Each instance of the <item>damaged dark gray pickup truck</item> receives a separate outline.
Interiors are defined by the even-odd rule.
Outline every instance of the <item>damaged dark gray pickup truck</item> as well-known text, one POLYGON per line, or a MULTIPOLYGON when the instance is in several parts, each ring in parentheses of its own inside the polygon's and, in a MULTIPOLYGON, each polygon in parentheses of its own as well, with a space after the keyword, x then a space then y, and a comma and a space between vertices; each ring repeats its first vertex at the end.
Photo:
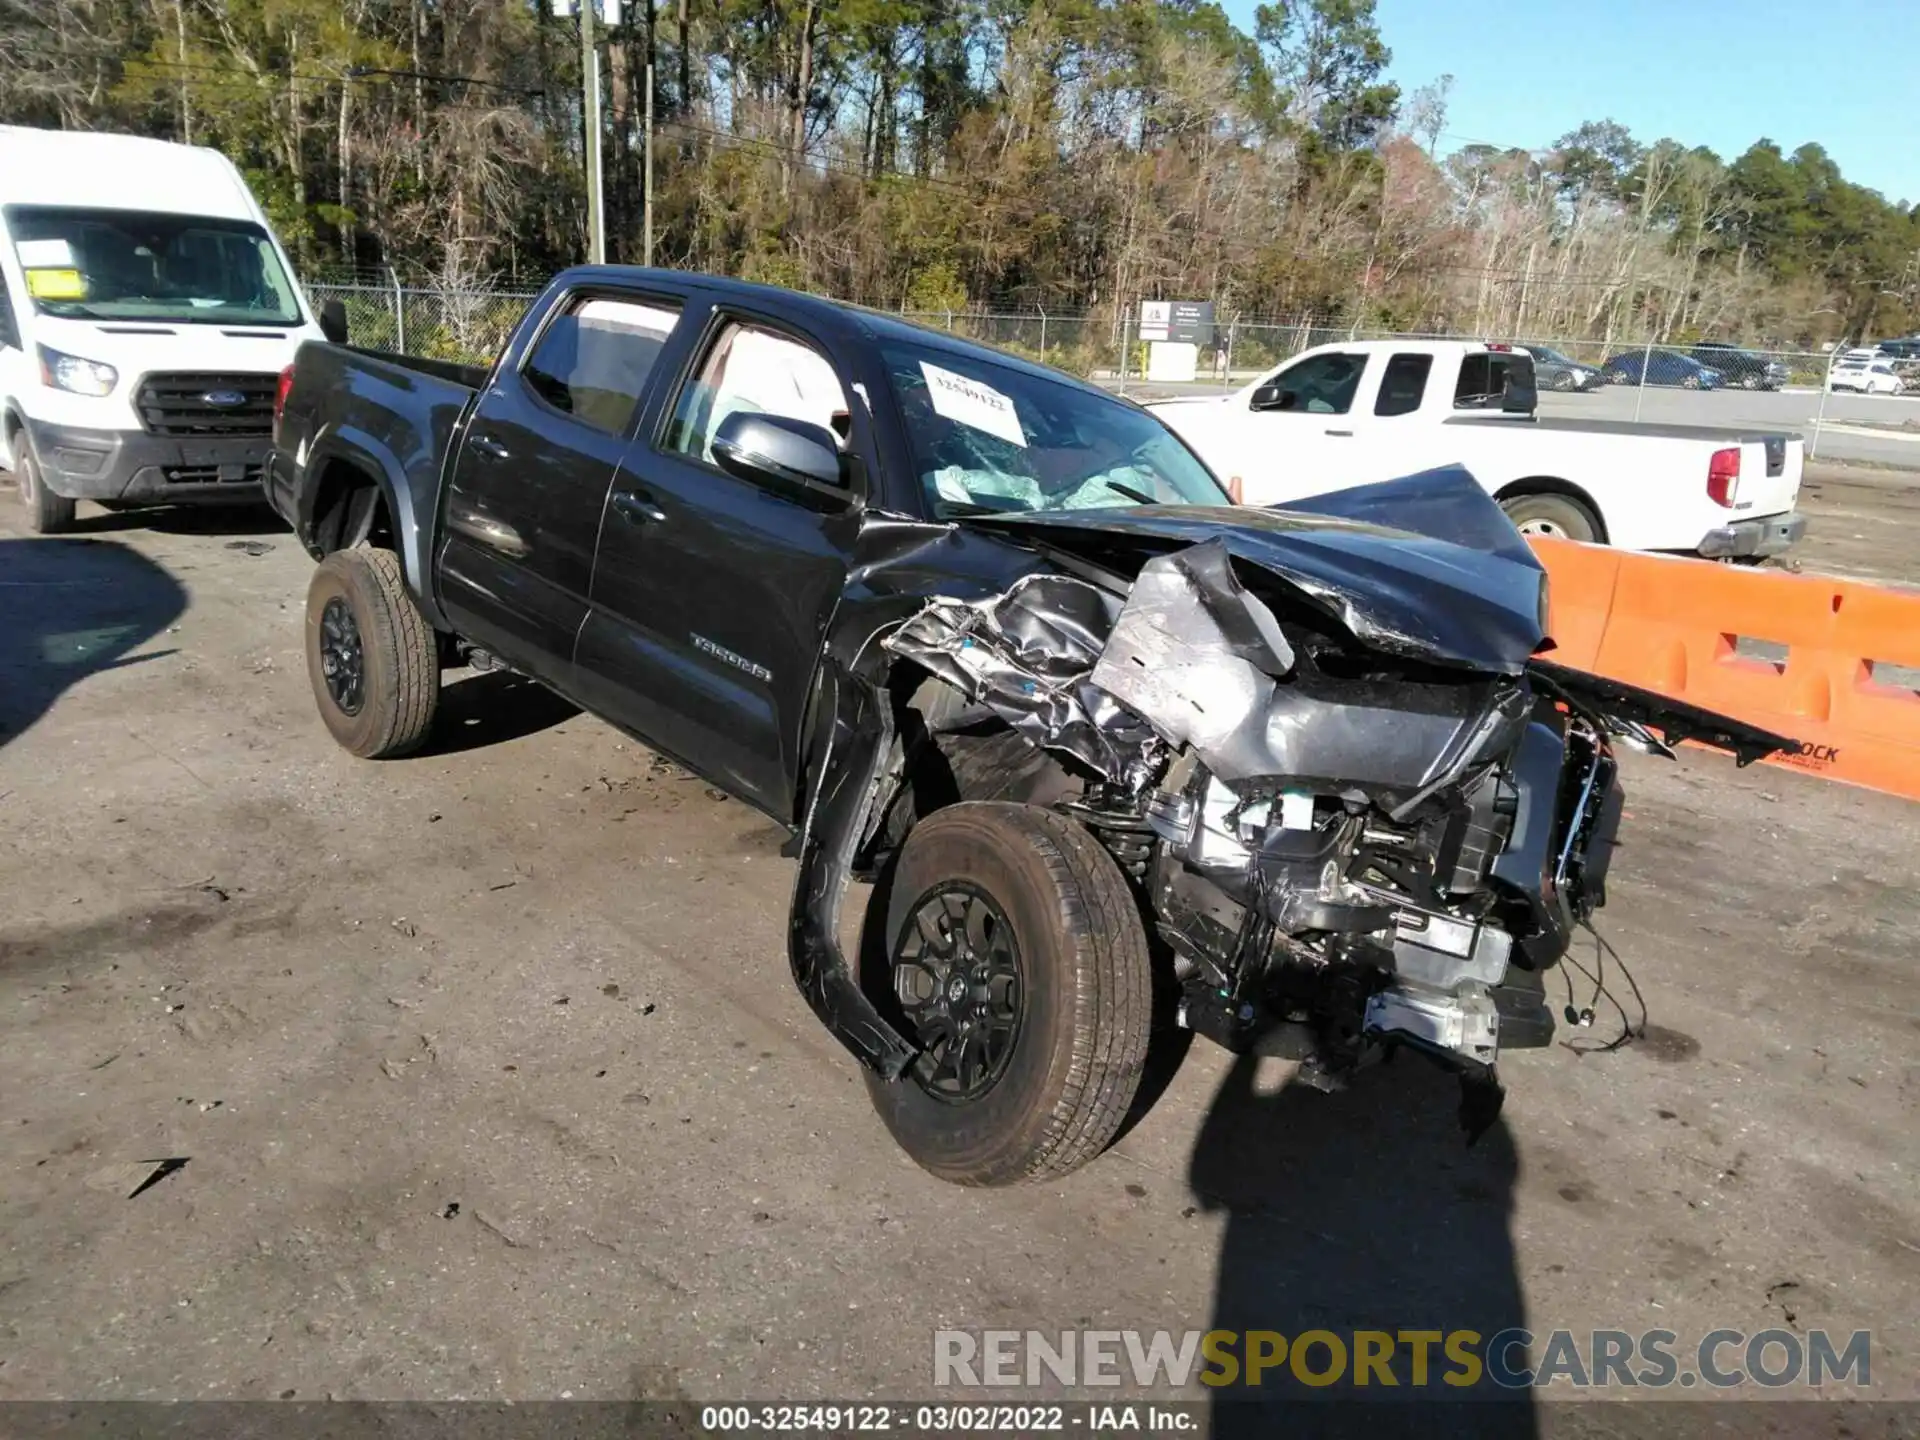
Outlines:
POLYGON ((875 1105, 904 1149, 940 1177, 981 1185, 1063 1173, 1101 1152, 1136 1105, 1152 1042, 1187 1031, 1296 1058, 1328 1085, 1394 1046, 1412 1047, 1464 1076, 1469 1129, 1492 1117, 1500 1048, 1545 1045, 1554 1031, 1542 980, 1603 894, 1622 799, 1610 740, 1705 739, 1751 761, 1784 740, 1547 663, 1544 575, 1503 514, 1463 472, 1448 469, 1267 511, 1230 507, 1215 478, 1159 420, 1103 391, 988 349, 820 299, 688 274, 592 267, 559 276, 486 372, 310 343, 282 382, 268 494, 318 560, 305 616, 309 670, 324 723, 356 755, 400 756, 428 739, 443 666, 508 667, 534 677, 790 827, 799 863, 788 932, 792 974, 817 1016, 865 1065, 875 1105), (837 941, 843 897, 856 877, 875 881, 857 967, 837 941))

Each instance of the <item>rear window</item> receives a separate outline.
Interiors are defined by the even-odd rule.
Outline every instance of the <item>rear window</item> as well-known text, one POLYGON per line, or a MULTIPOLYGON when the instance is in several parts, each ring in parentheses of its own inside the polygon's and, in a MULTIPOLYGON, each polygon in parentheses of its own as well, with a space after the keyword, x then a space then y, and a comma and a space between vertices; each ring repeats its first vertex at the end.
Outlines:
POLYGON ((679 309, 637 300, 592 297, 551 323, 522 369, 528 387, 553 408, 609 433, 621 434, 630 422, 655 360, 678 319, 679 309))
POLYGON ((1531 356, 1517 352, 1479 352, 1464 357, 1456 386, 1454 409, 1496 408, 1500 406, 1510 379, 1516 392, 1531 392, 1534 388, 1534 370, 1531 356))
POLYGON ((1374 412, 1377 416, 1395 416, 1414 412, 1419 408, 1432 365, 1432 355, 1407 353, 1392 356, 1385 367, 1374 412))

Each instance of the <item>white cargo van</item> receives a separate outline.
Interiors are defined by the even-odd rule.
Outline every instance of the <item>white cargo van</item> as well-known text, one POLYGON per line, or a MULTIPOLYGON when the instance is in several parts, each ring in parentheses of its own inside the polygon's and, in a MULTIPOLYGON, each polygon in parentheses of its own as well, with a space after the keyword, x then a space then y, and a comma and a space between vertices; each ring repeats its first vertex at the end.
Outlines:
POLYGON ((32 529, 49 534, 71 523, 77 498, 119 506, 258 498, 267 453, 277 378, 305 339, 344 338, 344 318, 335 308, 320 324, 295 282, 285 253, 234 164, 216 151, 130 136, 0 127, 0 467, 11 471, 32 529))

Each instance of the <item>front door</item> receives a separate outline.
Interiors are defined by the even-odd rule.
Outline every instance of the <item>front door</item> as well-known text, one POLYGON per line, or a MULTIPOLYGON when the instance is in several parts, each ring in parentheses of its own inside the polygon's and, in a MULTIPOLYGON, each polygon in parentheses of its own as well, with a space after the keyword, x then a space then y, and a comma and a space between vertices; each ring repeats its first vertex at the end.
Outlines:
MULTIPOLYGON (((711 778, 779 819, 788 820, 797 778, 797 747, 825 630, 845 583, 848 556, 860 520, 854 490, 832 493, 728 474, 713 459, 713 437, 723 419, 736 411, 760 412, 819 425, 851 455, 871 456, 869 416, 849 410, 849 390, 822 345, 769 317, 731 308, 717 313, 685 383, 656 433, 638 440, 618 469, 607 504, 588 617, 576 652, 581 699, 673 754, 697 758, 711 778)), ((871 473, 865 461, 845 473, 871 473)))
POLYGON ((608 488, 627 444, 655 359, 679 318, 679 301, 633 294, 583 293, 561 301, 518 365, 500 367, 471 418, 444 498, 443 545, 437 568, 440 602, 459 633, 533 675, 566 690, 575 639, 587 611, 595 545, 608 488))
POLYGON ((1231 467, 1223 479, 1239 474, 1245 504, 1271 506, 1351 485, 1356 435, 1352 412, 1366 364, 1365 354, 1329 352, 1304 357, 1272 374, 1232 403, 1243 407, 1236 417, 1231 467), (1253 394, 1275 387, 1256 409, 1253 394))

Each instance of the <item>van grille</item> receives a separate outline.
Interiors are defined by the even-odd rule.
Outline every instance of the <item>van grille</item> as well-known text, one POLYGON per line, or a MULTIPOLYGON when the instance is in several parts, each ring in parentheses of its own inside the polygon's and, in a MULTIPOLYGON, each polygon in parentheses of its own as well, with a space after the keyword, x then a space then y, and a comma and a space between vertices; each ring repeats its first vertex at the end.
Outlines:
POLYGON ((186 437, 221 436, 270 436, 277 376, 272 374, 227 373, 176 373, 149 375, 141 386, 135 402, 146 430, 155 435, 186 437), (207 398, 226 392, 240 397, 239 403, 222 405, 207 398))

